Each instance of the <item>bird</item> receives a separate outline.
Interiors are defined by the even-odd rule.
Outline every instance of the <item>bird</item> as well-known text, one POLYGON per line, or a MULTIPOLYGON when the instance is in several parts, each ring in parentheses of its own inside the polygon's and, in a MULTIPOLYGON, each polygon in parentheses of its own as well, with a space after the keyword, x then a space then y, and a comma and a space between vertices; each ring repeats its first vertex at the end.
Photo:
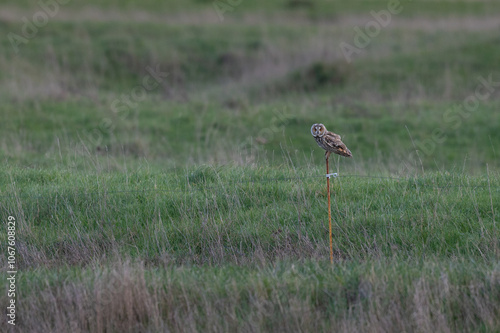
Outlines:
POLYGON ((318 145, 325 150, 325 157, 327 160, 332 152, 339 155, 346 157, 352 157, 352 153, 347 147, 341 140, 341 136, 330 131, 328 131, 324 125, 320 123, 312 124, 311 133, 315 139, 318 145))

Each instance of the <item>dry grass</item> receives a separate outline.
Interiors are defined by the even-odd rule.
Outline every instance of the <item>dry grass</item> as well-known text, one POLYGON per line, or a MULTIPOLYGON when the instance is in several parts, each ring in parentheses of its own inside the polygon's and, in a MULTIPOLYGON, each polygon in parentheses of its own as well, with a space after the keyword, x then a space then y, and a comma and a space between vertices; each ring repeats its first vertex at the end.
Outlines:
POLYGON ((500 307, 498 301, 500 294, 500 275, 497 267, 461 263, 451 264, 397 264, 393 263, 363 264, 357 268, 358 272, 349 271, 350 264, 342 263, 333 268, 310 263, 300 268, 287 264, 272 268, 262 268, 250 272, 243 268, 147 268, 143 264, 120 261, 106 268, 97 265, 77 273, 69 279, 64 278, 68 273, 60 272, 60 277, 52 273, 45 283, 27 284, 20 290, 20 300, 29 298, 29 302, 20 302, 20 313, 27 314, 22 316, 17 327, 18 332, 156 332, 162 331, 189 332, 253 332, 257 331, 290 332, 314 331, 325 332, 433 332, 479 331, 494 332, 500 325, 500 307), (469 274, 463 275, 462 269, 470 270, 469 274))

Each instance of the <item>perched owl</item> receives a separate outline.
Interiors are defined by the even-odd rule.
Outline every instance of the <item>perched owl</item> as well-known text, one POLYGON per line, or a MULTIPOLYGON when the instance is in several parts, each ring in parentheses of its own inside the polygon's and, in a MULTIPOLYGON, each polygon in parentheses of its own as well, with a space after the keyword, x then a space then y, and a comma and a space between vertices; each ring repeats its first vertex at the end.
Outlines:
POLYGON ((342 141, 339 135, 329 131, 327 131, 326 127, 322 124, 313 124, 311 128, 311 133, 320 147, 326 150, 325 156, 327 159, 332 152, 339 155, 347 157, 351 157, 353 155, 350 151, 342 141))

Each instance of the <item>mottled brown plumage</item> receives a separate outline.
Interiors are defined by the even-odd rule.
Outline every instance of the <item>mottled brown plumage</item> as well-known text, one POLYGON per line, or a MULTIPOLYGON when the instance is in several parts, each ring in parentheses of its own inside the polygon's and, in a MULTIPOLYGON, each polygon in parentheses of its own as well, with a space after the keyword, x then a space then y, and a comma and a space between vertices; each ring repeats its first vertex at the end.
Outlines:
POLYGON ((325 156, 327 159, 332 152, 339 155, 347 157, 352 157, 352 153, 350 151, 342 141, 339 135, 329 131, 327 131, 326 127, 322 124, 313 124, 311 128, 311 133, 320 147, 326 150, 325 156))

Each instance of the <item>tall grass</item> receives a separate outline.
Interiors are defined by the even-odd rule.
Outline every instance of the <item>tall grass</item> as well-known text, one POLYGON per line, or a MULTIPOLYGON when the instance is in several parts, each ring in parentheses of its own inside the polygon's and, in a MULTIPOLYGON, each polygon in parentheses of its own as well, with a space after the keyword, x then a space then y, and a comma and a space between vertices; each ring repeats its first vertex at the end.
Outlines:
MULTIPOLYGON (((159 173, 151 171, 137 171, 121 175, 113 173, 81 174, 57 171, 10 171, 3 184, 9 191, 2 192, 2 217, 6 220, 8 214, 17 216, 20 238, 19 263, 21 268, 35 268, 45 263, 56 266, 68 264, 85 265, 101 258, 122 254, 158 264, 208 264, 273 262, 280 259, 322 259, 327 253, 327 230, 325 225, 326 191, 320 171, 310 172, 292 170, 285 172, 270 168, 249 169, 233 167, 202 167, 177 172, 159 173)), ((362 260, 384 258, 464 257, 490 260, 498 257, 498 234, 495 220, 500 200, 500 182, 497 174, 476 177, 446 173, 399 179, 342 177, 333 182, 334 249, 337 260, 362 260)))
POLYGON ((214 332, 249 331, 297 332, 301 331, 372 332, 431 331, 449 332, 462 331, 496 331, 500 325, 499 318, 500 277, 498 263, 492 262, 448 261, 404 261, 383 260, 376 262, 344 262, 331 266, 326 262, 319 263, 307 261, 300 264, 287 262, 256 268, 236 266, 212 267, 153 268, 141 263, 120 261, 108 266, 92 265, 85 269, 57 270, 43 269, 23 274, 20 298, 27 300, 21 303, 19 312, 31 314, 22 318, 18 327, 19 331, 42 332, 112 332, 205 331, 214 332))

